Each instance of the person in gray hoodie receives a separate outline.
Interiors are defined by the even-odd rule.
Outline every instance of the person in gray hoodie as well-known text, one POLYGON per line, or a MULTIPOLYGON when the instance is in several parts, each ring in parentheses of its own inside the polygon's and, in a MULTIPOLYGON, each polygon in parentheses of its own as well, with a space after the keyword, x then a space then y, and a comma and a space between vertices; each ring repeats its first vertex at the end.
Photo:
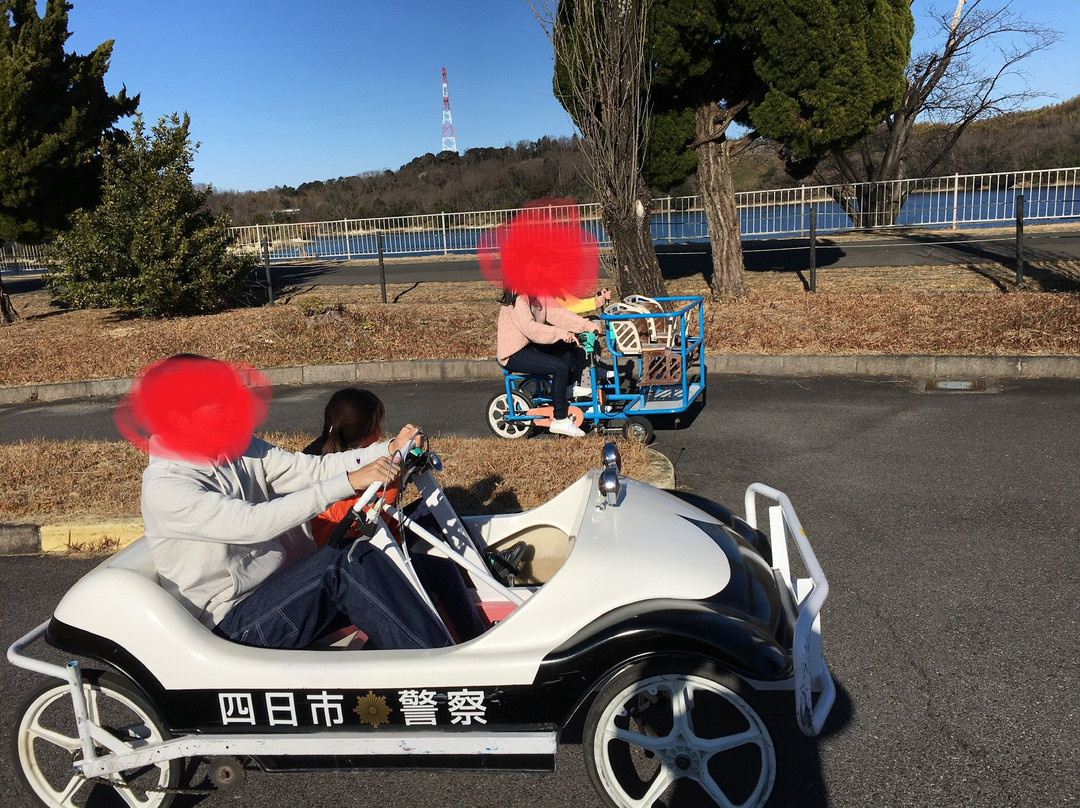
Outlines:
POLYGON ((334 502, 365 490, 370 483, 390 479, 400 471, 399 452, 420 430, 408 424, 392 439, 361 449, 320 456, 288 452, 253 436, 261 401, 250 383, 254 369, 242 373, 225 363, 203 357, 181 356, 159 362, 140 374, 122 410, 148 433, 149 463, 143 474, 141 503, 145 533, 162 586, 207 627, 236 642, 266 647, 304 647, 334 628, 351 622, 368 636, 368 645, 379 649, 441 647, 453 642, 446 630, 394 564, 368 543, 359 543, 349 551, 314 545, 307 523, 334 502))

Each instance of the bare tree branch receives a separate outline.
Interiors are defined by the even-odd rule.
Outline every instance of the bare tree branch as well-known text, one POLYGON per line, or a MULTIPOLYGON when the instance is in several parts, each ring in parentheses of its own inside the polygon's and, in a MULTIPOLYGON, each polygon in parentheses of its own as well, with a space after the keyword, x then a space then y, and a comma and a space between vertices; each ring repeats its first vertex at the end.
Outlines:
POLYGON ((648 230, 648 202, 641 171, 649 129, 649 88, 650 65, 645 56, 649 0, 526 0, 554 48, 558 86, 563 93, 559 100, 571 114, 582 136, 582 151, 590 167, 590 181, 596 193, 606 229, 611 236, 616 256, 615 281, 623 295, 631 291, 654 295, 663 292, 663 282, 648 230))

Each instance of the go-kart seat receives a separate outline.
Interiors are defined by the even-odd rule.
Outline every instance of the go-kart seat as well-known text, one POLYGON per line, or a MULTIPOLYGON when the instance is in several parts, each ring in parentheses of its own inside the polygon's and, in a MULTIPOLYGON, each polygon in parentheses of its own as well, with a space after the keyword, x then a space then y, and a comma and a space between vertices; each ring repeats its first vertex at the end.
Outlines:
MULTIPOLYGON (((118 580, 114 584, 127 598, 144 605, 150 612, 164 616, 171 615, 174 620, 199 622, 161 584, 148 545, 143 538, 113 556, 99 570, 118 580)), ((355 650, 364 646, 367 636, 353 625, 333 631, 307 647, 314 650, 355 650)), ((230 642, 216 634, 212 636, 230 642)), ((100 571, 95 571, 90 575, 97 575, 100 571)))
POLYGON ((633 294, 624 298, 622 302, 640 309, 644 312, 660 316, 645 319, 648 335, 648 341, 652 343, 671 347, 678 341, 678 335, 663 305, 655 299, 642 295, 633 294))

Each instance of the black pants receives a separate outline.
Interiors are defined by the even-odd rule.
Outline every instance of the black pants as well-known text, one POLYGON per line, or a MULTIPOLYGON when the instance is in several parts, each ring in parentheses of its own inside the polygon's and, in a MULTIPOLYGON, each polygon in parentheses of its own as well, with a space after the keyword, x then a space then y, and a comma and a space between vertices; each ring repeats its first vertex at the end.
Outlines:
POLYGON ((584 365, 579 347, 561 341, 550 345, 543 345, 531 343, 509 357, 504 368, 515 373, 549 375, 553 377, 551 395, 554 420, 567 418, 569 404, 566 391, 569 384, 577 381, 584 365))

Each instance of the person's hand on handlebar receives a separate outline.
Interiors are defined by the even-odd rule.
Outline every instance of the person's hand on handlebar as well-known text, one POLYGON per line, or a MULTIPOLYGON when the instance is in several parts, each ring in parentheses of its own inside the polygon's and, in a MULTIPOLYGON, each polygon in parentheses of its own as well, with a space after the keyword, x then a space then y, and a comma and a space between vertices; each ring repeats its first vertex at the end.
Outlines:
POLYGON ((390 442, 388 449, 389 456, 393 456, 399 452, 404 453, 405 449, 409 442, 415 440, 414 446, 418 445, 423 433, 423 429, 411 424, 406 424, 390 442))
POLYGON ((400 456, 385 456, 365 465, 349 473, 348 478, 354 490, 358 493, 362 493, 373 482, 383 483, 388 480, 395 481, 401 472, 401 461, 400 456))

